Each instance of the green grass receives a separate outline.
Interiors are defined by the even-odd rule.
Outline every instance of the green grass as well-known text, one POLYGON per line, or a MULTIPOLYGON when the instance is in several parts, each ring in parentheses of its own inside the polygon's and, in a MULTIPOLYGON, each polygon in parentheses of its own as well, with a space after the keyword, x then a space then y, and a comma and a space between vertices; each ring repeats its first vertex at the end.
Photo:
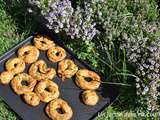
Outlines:
POLYGON ((13 21, 12 21, 11 17, 7 15, 5 10, 3 10, 3 6, 1 4, 0 9, 0 47, 1 45, 0 54, 1 54, 5 52, 13 45, 18 42, 20 38, 18 37, 21 37, 17 34, 16 33, 16 26, 15 26, 13 21))
MULTIPOLYGON (((24 38, 25 32, 21 34, 18 34, 17 28, 15 23, 12 19, 10 15, 8 15, 4 8, 4 3, 3 5, 1 1, 0 2, 0 55, 1 55, 12 47, 16 44, 21 40, 24 38)), ((8 106, 4 103, 2 99, 0 99, 0 120, 16 120, 17 118, 17 117, 8 106)), ((3 92, 5 92, 4 90, 3 92)))

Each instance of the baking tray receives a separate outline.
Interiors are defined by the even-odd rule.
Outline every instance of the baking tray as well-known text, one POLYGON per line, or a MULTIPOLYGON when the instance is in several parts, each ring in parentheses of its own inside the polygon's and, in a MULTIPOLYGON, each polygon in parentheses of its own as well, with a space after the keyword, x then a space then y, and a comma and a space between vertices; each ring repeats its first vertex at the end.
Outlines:
MULTIPOLYGON (((69 103, 69 104, 72 108, 74 113, 73 116, 71 120, 90 120, 94 118, 97 114, 114 101, 119 94, 117 89, 113 86, 109 85, 104 85, 102 84, 100 88, 96 91, 100 96, 100 100, 98 104, 96 106, 90 107, 92 106, 87 106, 82 103, 80 97, 80 95, 83 90, 76 86, 74 82, 74 77, 71 79, 65 80, 65 82, 62 82, 58 76, 57 76, 52 80, 58 84, 60 92, 61 93, 60 97, 69 103)), ((10 106, 12 110, 16 112, 19 116, 21 118, 24 120, 50 120, 47 115, 46 115, 44 110, 45 110, 46 103, 41 102, 39 106, 35 107, 32 107, 28 105, 23 101, 21 97, 14 93, 10 85, 0 85, 0 96, 3 97, 4 101, 10 106)), ((24 45, 31 44, 32 44, 34 36, 35 35, 33 35, 28 38, 17 45, 2 56, 0 58, 0 72, 1 72, 5 70, 4 65, 5 63, 8 59, 16 57, 17 53, 17 50, 24 45)), ((73 60, 79 67, 80 68, 84 68, 92 70, 90 66, 84 62, 80 60, 67 48, 63 45, 62 41, 57 38, 52 34, 45 34, 52 38, 55 42, 57 44, 64 48, 67 52, 67 58, 69 58, 73 60)), ((53 63, 49 61, 46 55, 46 52, 41 52, 39 58, 45 60, 49 68, 50 67, 57 68, 57 63, 53 63)), ((25 72, 27 72, 29 67, 32 64, 27 64, 26 67, 25 72)), ((105 79, 102 75, 101 77, 103 81, 105 79)))

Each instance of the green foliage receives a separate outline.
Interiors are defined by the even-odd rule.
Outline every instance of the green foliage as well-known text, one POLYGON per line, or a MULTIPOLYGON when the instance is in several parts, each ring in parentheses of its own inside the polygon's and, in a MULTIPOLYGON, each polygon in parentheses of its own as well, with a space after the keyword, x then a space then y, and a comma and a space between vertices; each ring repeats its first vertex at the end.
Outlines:
POLYGON ((0 99, 0 120, 17 120, 17 117, 16 116, 6 104, 0 99))
MULTIPOLYGON (((0 51, 0 55, 1 55, 5 52, 7 51, 12 47, 19 42, 24 39, 24 36, 27 36, 28 32, 29 34, 29 29, 23 29, 23 31, 21 31, 21 34, 19 34, 20 30, 17 26, 17 25, 14 20, 13 21, 11 14, 10 16, 6 10, 6 7, 4 2, 2 1, 4 0, 0 0, 0 44, 1 48, 0 51)), ((12 111, 4 102, 0 97, 0 120, 17 120, 18 118, 12 111)), ((3 92, 5 92, 4 90, 3 92)))
MULTIPOLYGON (((91 52, 87 52, 88 47, 90 48, 86 42, 82 42, 82 40, 77 40, 73 41, 69 44, 78 55, 81 58, 87 61, 93 65, 93 60, 98 65, 94 65, 95 69, 103 73, 103 75, 107 76, 108 78, 105 83, 108 84, 111 82, 121 88, 122 97, 121 98, 121 103, 116 104, 119 109, 128 109, 128 107, 134 109, 137 107, 145 107, 142 105, 135 106, 140 98, 136 96, 135 79, 136 76, 134 76, 135 72, 135 68, 129 66, 127 62, 131 56, 127 53, 130 52, 129 47, 126 52, 124 49, 120 49, 120 47, 123 42, 123 35, 126 34, 130 37, 138 41, 141 38, 148 37, 150 42, 145 43, 148 44, 153 41, 158 37, 159 29, 159 15, 156 2, 155 1, 147 0, 108 0, 104 3, 100 3, 92 2, 95 0, 89 1, 77 1, 78 4, 83 6, 85 3, 90 4, 88 9, 92 9, 95 14, 91 17, 98 23, 97 27, 100 31, 99 35, 91 41, 88 42, 94 44, 91 52), (83 53, 81 50, 77 49, 79 46, 83 46, 83 53), (152 33, 152 28, 154 29, 152 33), (129 83, 129 88, 128 86, 129 83)), ((125 40, 125 44, 130 44, 126 42, 125 40)), ((143 38, 142 41, 143 43, 143 38)))
MULTIPOLYGON (((128 64, 126 56, 127 51, 124 49, 120 49, 119 45, 122 37, 122 33, 126 33, 129 35, 137 36, 141 36, 143 31, 143 36, 149 36, 153 41, 155 36, 159 36, 160 32, 153 34, 147 33, 144 27, 142 31, 142 22, 145 21, 145 23, 156 23, 159 19, 159 15, 156 3, 154 0, 107 0, 107 4, 96 4, 96 6, 93 6, 96 14, 92 16, 98 24, 97 29, 101 28, 102 32, 91 41, 87 41, 79 39, 70 40, 69 37, 66 41, 66 36, 62 37, 62 34, 58 34, 61 39, 79 58, 88 62, 95 70, 100 72, 108 78, 105 82, 105 84, 113 84, 120 88, 122 94, 116 102, 112 106, 108 108, 99 116, 98 116, 97 120, 115 120, 142 119, 153 119, 158 120, 158 115, 155 115, 155 117, 151 116, 150 113, 145 112, 145 117, 138 116, 134 117, 130 116, 125 116, 126 114, 133 113, 143 112, 143 106, 138 103, 141 98, 137 97, 135 93, 135 84, 134 77, 135 69, 128 64), (98 11, 102 11, 102 19, 97 15, 98 11), (103 19, 106 20, 110 21, 103 26, 103 21, 104 23, 103 19), (121 116, 117 116, 118 113, 121 116), (109 28, 108 30, 105 28, 109 28)), ((28 17, 28 14, 22 0, 17 0, 7 5, 8 0, 5 2, 2 0, 0 0, 0 45, 1 46, 0 54, 2 54, 10 48, 21 40, 33 30, 37 28, 33 18, 28 17)), ((16 120, 17 117, 15 115, 1 100, 0 103, 0 120, 16 120)), ((40 0, 45 5, 42 7, 46 7, 48 0, 40 0)), ((87 0, 78 0, 77 4, 82 4, 87 0)), ((91 2, 89 0, 86 2, 91 2)))

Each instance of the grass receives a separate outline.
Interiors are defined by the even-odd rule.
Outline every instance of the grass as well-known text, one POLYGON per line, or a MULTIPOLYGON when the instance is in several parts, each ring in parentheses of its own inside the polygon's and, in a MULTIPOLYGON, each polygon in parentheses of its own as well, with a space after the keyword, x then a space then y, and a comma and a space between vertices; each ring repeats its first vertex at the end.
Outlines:
MULTIPOLYGON (((3 5, 1 0, 0 3, 0 47, 1 45, 0 51, 0 55, 1 55, 16 44, 21 40, 23 39, 25 35, 25 30, 24 33, 20 34, 18 34, 17 28, 15 23, 12 19, 10 15, 8 15, 4 8, 4 3, 3 5)), ((17 118, 17 117, 8 106, 4 103, 2 99, 0 99, 0 120, 16 120, 17 118)))
POLYGON ((0 54, 1 54, 8 50, 10 47, 18 42, 20 38, 18 37, 21 37, 17 34, 16 33, 16 27, 13 22, 10 16, 7 15, 5 10, 1 9, 3 8, 2 4, 0 7, 0 22, 1 20, 0 25, 0 47, 1 45, 0 54))
MULTIPOLYGON (((121 92, 125 93, 124 98, 122 97, 117 100, 116 103, 111 106, 107 108, 101 114, 100 113, 96 119, 97 120, 128 120, 141 119, 148 120, 152 118, 153 119, 157 120, 159 119, 157 115, 151 116, 150 113, 144 112, 143 110, 139 109, 137 103, 135 102, 136 100, 134 93, 134 88, 133 86, 129 86, 126 84, 121 84, 128 79, 127 75, 128 76, 133 76, 127 71, 127 63, 125 55, 125 51, 116 55, 120 57, 120 59, 115 60, 114 56, 115 56, 114 50, 108 51, 109 52, 104 52, 98 51, 98 52, 102 54, 97 54, 97 50, 95 53, 95 51, 91 51, 95 44, 99 44, 101 43, 97 43, 87 46, 78 46, 81 50, 82 51, 77 50, 77 44, 76 42, 70 41, 66 41, 67 45, 77 54, 79 54, 79 58, 87 60, 95 69, 98 69, 105 68, 104 72, 108 72, 110 70, 106 69, 107 68, 111 68, 114 73, 112 77, 110 78, 114 78, 115 74, 120 79, 124 80, 119 83, 108 82, 107 84, 113 84, 120 88, 124 87, 123 88, 121 92), (130 90, 133 92, 124 92, 122 91, 127 91, 130 90), (86 54, 86 50, 87 52, 92 54, 86 54), (107 56, 105 58, 101 57, 103 56, 107 56), (108 57, 108 60, 104 59, 108 57), (104 63, 100 65, 98 63, 104 63), (118 68, 114 67, 118 65, 118 68), (137 114, 138 112, 143 114, 137 114), (126 103, 125 105, 123 104, 126 103), (136 110, 135 108, 136 105, 136 110)), ((0 55, 1 55, 23 39, 30 34, 32 30, 33 31, 38 28, 37 27, 28 16, 24 7, 21 0, 16 0, 16 2, 12 2, 11 0, 6 0, 6 3, 2 0, 0 0, 0 44, 1 48, 0 51, 0 55)), ((0 120, 14 120, 18 119, 18 118, 12 110, 4 103, 2 99, 0 99, 0 120)), ((151 11, 151 13, 148 17, 153 19, 154 17, 151 11)), ((133 82, 130 78, 130 82, 132 83, 133 82)))

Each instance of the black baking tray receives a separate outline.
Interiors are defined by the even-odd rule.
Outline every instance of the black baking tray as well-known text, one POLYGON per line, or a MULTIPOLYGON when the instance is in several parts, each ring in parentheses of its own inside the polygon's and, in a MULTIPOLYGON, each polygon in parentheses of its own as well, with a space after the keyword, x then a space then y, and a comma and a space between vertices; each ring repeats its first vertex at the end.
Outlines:
MULTIPOLYGON (((57 75, 53 80, 55 82, 59 85, 61 95, 59 96, 63 99, 69 103, 69 104, 72 108, 74 113, 72 119, 70 120, 90 120, 92 119, 100 112, 106 107, 112 103, 113 103, 119 94, 118 90, 113 86, 109 85, 105 85, 103 83, 97 92, 100 96, 100 100, 98 104, 96 106, 90 107, 92 106, 87 106, 83 104, 80 98, 80 95, 83 90, 76 86, 74 82, 74 77, 71 79, 66 80, 63 83, 57 75)), ((4 101, 10 106, 12 110, 16 112, 19 116, 21 118, 24 120, 50 120, 47 115, 46 115, 44 110, 45 110, 46 103, 41 102, 39 106, 35 107, 32 107, 28 105, 23 101, 21 97, 15 94, 11 88, 10 85, 0 85, 0 96, 3 97, 4 101)), ((5 69, 4 65, 7 60, 11 58, 16 57, 17 53, 17 50, 21 47, 28 44, 33 44, 33 38, 35 34, 28 38, 17 45, 2 56, 0 58, 0 72, 4 71, 5 69)), ((71 50, 70 50, 64 45, 63 45, 61 41, 52 34, 45 34, 52 38, 55 42, 57 44, 64 48, 67 52, 67 58, 69 58, 73 60, 79 67, 80 68, 84 68, 92 70, 90 66, 84 62, 78 59, 76 55, 73 54, 71 50)), ((45 60, 49 68, 50 67, 57 68, 57 63, 53 63, 49 61, 46 55, 46 52, 41 52, 39 58, 45 60)), ((31 64, 27 64, 26 67, 25 72, 28 72, 28 69, 31 64)), ((105 77, 101 76, 102 80, 106 79, 105 77)))

